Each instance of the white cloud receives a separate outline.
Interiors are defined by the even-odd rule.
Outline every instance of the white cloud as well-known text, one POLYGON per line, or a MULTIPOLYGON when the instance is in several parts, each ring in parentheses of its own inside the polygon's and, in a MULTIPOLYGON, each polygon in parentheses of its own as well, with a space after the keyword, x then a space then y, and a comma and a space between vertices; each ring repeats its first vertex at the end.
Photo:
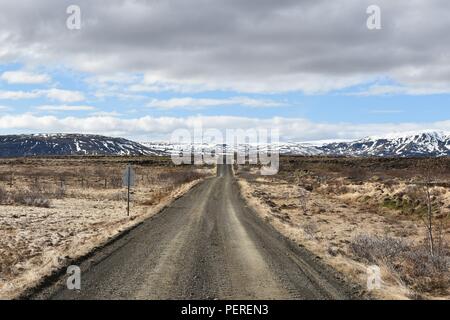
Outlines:
POLYGON ((28 99, 32 99, 37 98, 41 96, 41 93, 37 91, 32 91, 28 92, 24 91, 0 91, 0 99, 3 100, 15 100, 28 99))
POLYGON ((241 92, 283 92, 296 90, 308 93, 322 93, 344 88, 382 77, 388 78, 405 87, 420 85, 422 92, 438 87, 450 87, 450 63, 449 18, 450 2, 445 0, 377 0, 382 10, 382 30, 371 31, 366 28, 366 10, 373 0, 354 1, 296 0, 275 1, 271 0, 218 0, 214 1, 192 0, 188 3, 183 0, 153 1, 141 0, 110 0, 106 10, 100 1, 79 0, 79 4, 86 13, 81 32, 70 32, 61 23, 61 14, 71 1, 39 0, 17 0, 10 3, 3 1, 0 16, 0 61, 8 63, 14 61, 24 62, 29 65, 63 65, 78 71, 88 71, 106 83, 121 81, 128 84, 131 80, 119 75, 138 72, 147 75, 143 84, 130 84, 130 90, 151 92, 167 90, 187 92, 194 90, 233 90, 241 92))
POLYGON ((271 100, 255 99, 250 98, 246 97, 235 97, 224 99, 210 99, 200 98, 185 97, 181 98, 175 98, 163 100, 154 99, 146 106, 166 109, 179 108, 195 109, 199 109, 207 107, 224 106, 228 106, 233 105, 251 107, 259 108, 268 107, 275 107, 284 106, 285 104, 281 102, 271 100))
POLYGON ((110 88, 102 88, 101 90, 97 90, 93 95, 97 98, 102 99, 106 98, 111 97, 117 98, 121 100, 141 100, 146 99, 146 96, 121 92, 120 89, 110 88))
POLYGON ((116 111, 97 111, 99 112, 95 112, 91 113, 91 116, 111 117, 118 117, 122 116, 122 114, 116 111))
POLYGON ((5 100, 10 100, 33 99, 43 97, 45 97, 51 100, 54 100, 62 102, 77 102, 81 101, 85 99, 84 94, 78 91, 65 90, 52 88, 54 89, 43 90, 21 91, 0 91, 0 99, 5 100))
POLYGON ((22 71, 7 71, 2 74, 0 78, 5 81, 11 84, 40 84, 49 82, 51 79, 48 75, 44 74, 38 74, 22 71))
POLYGON ((36 107, 37 110, 46 111, 88 111, 95 110, 95 107, 90 106, 78 105, 44 105, 36 107))
POLYGON ((407 86, 393 85, 372 85, 366 91, 354 92, 350 93, 347 95, 364 96, 371 96, 394 95, 410 95, 414 96, 423 95, 450 94, 450 86, 435 86, 437 85, 422 86, 412 85, 408 87, 407 86))
POLYGON ((52 100, 55 100, 63 102, 75 102, 82 101, 85 99, 84 94, 78 91, 65 90, 59 89, 53 89, 55 88, 47 90, 42 92, 46 95, 46 97, 52 100))
POLYGON ((100 84, 129 84, 137 82, 140 79, 135 75, 124 73, 114 73, 116 74, 101 75, 97 76, 93 76, 86 79, 86 82, 94 86, 98 86, 100 84))
POLYGON ((235 75, 228 76, 224 75, 213 77, 208 76, 202 77, 194 77, 183 76, 183 78, 170 77, 152 72, 145 74, 143 82, 131 85, 127 88, 132 92, 145 92, 154 93, 167 91, 185 93, 195 93, 207 91, 235 91, 243 93, 276 93, 292 91, 302 91, 306 94, 319 94, 342 89, 362 83, 370 82, 374 80, 374 76, 368 75, 356 75, 343 78, 338 78, 310 73, 302 73, 279 75, 276 73, 264 75, 262 79, 235 79, 235 75))
POLYGON ((204 128, 215 128, 220 130, 233 129, 268 129, 279 128, 281 140, 302 141, 309 141, 331 139, 356 139, 368 136, 381 135, 396 132, 412 131, 429 129, 443 131, 450 131, 450 120, 430 123, 367 123, 363 124, 345 123, 319 123, 300 118, 288 118, 276 117, 267 119, 242 117, 220 116, 170 117, 153 117, 147 116, 129 119, 109 116, 67 117, 59 118, 55 116, 39 116, 30 114, 0 116, 0 130, 6 130, 10 132, 62 132, 93 133, 124 137, 142 141, 169 139, 172 132, 177 129, 184 128, 192 131, 197 125, 202 124, 204 128))

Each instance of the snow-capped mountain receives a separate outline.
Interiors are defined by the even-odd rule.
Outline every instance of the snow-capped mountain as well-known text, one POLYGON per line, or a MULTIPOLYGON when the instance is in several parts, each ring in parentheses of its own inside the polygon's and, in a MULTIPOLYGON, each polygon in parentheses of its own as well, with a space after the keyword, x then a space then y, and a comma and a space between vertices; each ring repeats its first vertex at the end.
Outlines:
POLYGON ((167 154, 176 153, 182 151, 186 152, 190 151, 195 154, 214 153, 212 152, 228 153, 241 152, 254 153, 259 151, 257 150, 265 150, 269 149, 278 151, 280 154, 291 155, 302 155, 307 156, 318 155, 323 153, 320 149, 313 145, 302 143, 280 143, 272 145, 242 144, 235 146, 228 145, 200 143, 184 144, 173 144, 165 142, 157 143, 144 143, 142 144, 163 154, 167 154))
POLYGON ((427 157, 450 156, 450 135, 443 132, 429 131, 424 131, 420 132, 412 132, 400 134, 394 134, 382 136, 369 137, 351 142, 331 143, 319 147, 325 154, 332 155, 359 156, 394 157, 427 157))
POLYGON ((159 155, 159 152, 135 142, 121 138, 115 138, 96 135, 72 134, 38 134, 36 135, 14 135, 0 136, 0 157, 44 156, 87 155, 159 155))
MULTIPOLYGON (((363 139, 352 141, 342 141, 338 142, 320 141, 316 143, 306 143, 282 142, 269 146, 273 150, 278 150, 280 154, 287 155, 297 155, 310 156, 319 155, 342 156, 364 156, 387 157, 425 157, 450 156, 450 135, 443 132, 429 131, 423 131, 419 132, 411 132, 381 136, 367 137, 363 139)), ((192 150, 193 153, 205 153, 220 150, 223 145, 205 144, 197 143, 188 145, 184 144, 156 143, 147 143, 145 145, 162 153, 168 154, 184 150, 192 150)), ((253 152, 266 149, 268 145, 240 145, 238 146, 225 146, 223 150, 227 153, 241 151, 253 152)))
POLYGON ((317 146, 307 143, 294 143, 290 142, 292 143, 280 143, 276 148, 280 154, 287 155, 297 155, 310 156, 319 155, 323 154, 323 151, 317 146))
POLYGON ((166 142, 158 143, 139 143, 121 138, 115 138, 96 135, 72 134, 49 134, 27 135, 16 135, 0 136, 0 157, 45 156, 54 155, 169 155, 174 152, 190 150, 194 153, 210 153, 216 151, 228 153, 241 152, 254 152, 267 149, 276 150, 283 155, 297 155, 310 156, 319 155, 344 156, 406 157, 429 157, 450 156, 450 135, 443 132, 429 131, 423 131, 381 136, 367 137, 363 139, 352 141, 310 143, 281 142, 273 145, 256 145, 252 144, 232 146, 201 143, 189 144, 174 144, 166 142))

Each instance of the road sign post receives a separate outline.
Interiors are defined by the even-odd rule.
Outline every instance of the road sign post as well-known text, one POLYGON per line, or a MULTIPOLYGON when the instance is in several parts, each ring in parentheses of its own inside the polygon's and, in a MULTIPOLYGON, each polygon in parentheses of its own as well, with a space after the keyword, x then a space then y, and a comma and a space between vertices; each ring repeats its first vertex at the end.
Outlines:
POLYGON ((134 186, 135 180, 135 173, 130 163, 129 165, 128 163, 127 167, 124 172, 123 177, 123 186, 127 187, 127 216, 131 215, 130 214, 130 191, 132 186, 134 186))

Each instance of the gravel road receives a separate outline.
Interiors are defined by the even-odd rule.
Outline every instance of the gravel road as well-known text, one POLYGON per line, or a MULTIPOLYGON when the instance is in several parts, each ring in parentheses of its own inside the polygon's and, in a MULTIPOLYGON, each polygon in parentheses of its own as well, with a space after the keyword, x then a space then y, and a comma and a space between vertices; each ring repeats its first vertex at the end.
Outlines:
POLYGON ((81 291, 70 291, 65 288, 65 274, 57 282, 35 293, 32 298, 39 299, 347 299, 351 297, 349 287, 335 277, 335 273, 316 260, 313 255, 285 238, 248 207, 240 195, 239 188, 229 165, 218 165, 217 177, 211 178, 198 185, 163 211, 97 252, 81 264, 81 291))

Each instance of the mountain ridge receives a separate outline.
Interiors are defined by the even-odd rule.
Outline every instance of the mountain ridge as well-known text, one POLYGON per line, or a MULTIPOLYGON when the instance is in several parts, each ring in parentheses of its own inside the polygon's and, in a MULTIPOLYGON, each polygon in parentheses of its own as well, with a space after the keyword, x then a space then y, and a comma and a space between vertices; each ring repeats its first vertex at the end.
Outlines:
POLYGON ((349 142, 333 143, 325 145, 319 148, 325 153, 331 155, 362 156, 391 157, 429 157, 450 156, 450 136, 442 131, 424 131, 411 133, 369 137, 349 142))
POLYGON ((130 155, 134 156, 141 155, 158 155, 158 152, 151 149, 136 142, 122 138, 110 137, 100 135, 88 134, 67 134, 58 133, 54 134, 29 134, 7 135, 0 136, 0 157, 19 157, 42 156, 64 156, 77 155, 96 156, 103 155, 108 156, 130 155))
MULTIPOLYGON (((301 155, 305 156, 324 155, 331 156, 394 157, 428 157, 450 156, 450 134, 443 131, 424 130, 423 131, 389 134, 382 136, 371 136, 351 141, 326 142, 322 142, 315 144, 310 142, 306 143, 302 142, 282 142, 272 145, 274 149, 285 155, 301 155)), ((168 143, 147 143, 154 148, 163 148, 165 152, 181 150, 183 145, 172 144, 168 143)), ((217 145, 212 145, 198 143, 190 145, 195 152, 204 152, 215 149, 217 145)), ((252 150, 256 150, 256 145, 246 145, 252 150)), ((227 151, 243 150, 242 146, 227 151)), ((262 144, 259 148, 265 148, 262 144)))
MULTIPOLYGON (((54 156, 85 155, 107 155, 114 156, 127 155, 131 156, 144 155, 165 155, 185 149, 187 145, 164 142, 158 143, 140 143, 122 138, 90 134, 73 134, 53 133, 51 134, 28 134, 6 135, 0 136, 0 157, 54 156)), ((356 140, 325 143, 315 145, 311 143, 281 142, 271 147, 284 155, 295 155, 312 156, 319 155, 336 156, 387 157, 433 157, 450 156, 450 134, 443 131, 428 131, 398 133, 381 136, 371 136, 356 140)), ((198 143, 188 147, 196 153, 208 152, 215 149, 217 145, 198 143)), ((229 149, 228 152, 241 151, 245 149, 257 150, 257 145, 247 145, 229 149)), ((259 149, 268 147, 260 145, 259 149)))

